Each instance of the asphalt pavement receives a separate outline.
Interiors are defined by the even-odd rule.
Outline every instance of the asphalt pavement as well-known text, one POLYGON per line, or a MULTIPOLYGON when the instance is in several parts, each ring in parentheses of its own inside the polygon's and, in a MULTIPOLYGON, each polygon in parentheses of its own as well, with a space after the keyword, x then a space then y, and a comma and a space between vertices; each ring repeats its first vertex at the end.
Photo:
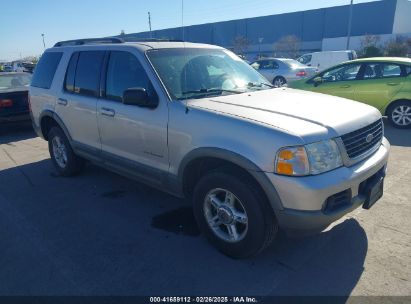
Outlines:
POLYGON ((258 257, 242 260, 233 260, 219 253, 201 236, 195 223, 189 203, 90 164, 83 173, 75 178, 58 177, 50 161, 46 142, 35 136, 30 126, 0 129, 0 295, 247 295, 334 295, 411 296, 411 130, 397 130, 386 125, 386 135, 392 145, 384 197, 369 210, 357 209, 320 234, 302 238, 288 238, 281 232, 275 243, 258 257))

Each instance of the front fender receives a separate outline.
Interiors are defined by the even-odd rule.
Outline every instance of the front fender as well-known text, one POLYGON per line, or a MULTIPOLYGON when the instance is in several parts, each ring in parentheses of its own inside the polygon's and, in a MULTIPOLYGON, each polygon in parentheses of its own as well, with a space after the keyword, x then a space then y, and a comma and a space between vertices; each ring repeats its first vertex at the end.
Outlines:
POLYGON ((259 183, 270 203, 274 211, 277 210, 284 210, 278 194, 274 186, 270 181, 262 170, 254 163, 240 154, 222 148, 206 147, 197 148, 189 152, 183 159, 180 164, 178 171, 178 178, 182 186, 183 183, 185 168, 194 160, 205 157, 212 157, 227 161, 236 165, 248 171, 249 174, 259 183))

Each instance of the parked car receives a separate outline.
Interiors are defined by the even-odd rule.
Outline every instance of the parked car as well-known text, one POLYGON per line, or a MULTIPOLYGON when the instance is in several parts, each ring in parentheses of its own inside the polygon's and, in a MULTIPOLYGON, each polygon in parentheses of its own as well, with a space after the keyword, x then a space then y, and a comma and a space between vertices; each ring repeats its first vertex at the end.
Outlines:
POLYGON ((381 114, 374 107, 332 96, 282 88, 274 88, 266 79, 233 53, 223 48, 211 45, 177 42, 141 42, 125 43, 119 38, 60 42, 43 54, 35 70, 30 90, 33 127, 40 136, 47 140, 52 161, 58 173, 63 176, 71 176, 83 170, 85 160, 132 178, 179 197, 186 197, 192 200, 195 217, 202 232, 218 249, 230 256, 239 258, 257 254, 269 245, 274 239, 279 227, 294 233, 298 231, 308 232, 320 231, 342 216, 360 206, 368 210, 381 196, 390 143, 384 138, 381 114))
POLYGON ((12 66, 8 65, 4 65, 3 68, 3 72, 13 72, 13 70, 12 66))
POLYGON ((301 63, 309 66, 316 67, 318 71, 322 71, 328 68, 347 61, 353 60, 358 58, 356 52, 353 50, 345 50, 341 51, 328 51, 309 53, 303 55, 296 60, 301 63))
POLYGON ((26 73, 13 73, 15 72, 8 73, 0 73, 0 123, 17 122, 30 120, 28 100, 28 89, 31 79, 31 75, 26 73))
POLYGON ((312 76, 318 71, 315 68, 309 67, 300 63, 296 60, 283 58, 265 58, 251 63, 251 66, 259 72, 271 83, 276 87, 280 87, 284 85, 293 81, 312 76))
POLYGON ((291 85, 294 88, 328 94, 348 98, 371 105, 377 108, 382 114, 387 116, 389 121, 394 127, 401 128, 411 128, 411 59, 405 58, 397 58, 380 57, 376 58, 359 59, 341 64, 320 73, 307 80, 296 82, 291 85))

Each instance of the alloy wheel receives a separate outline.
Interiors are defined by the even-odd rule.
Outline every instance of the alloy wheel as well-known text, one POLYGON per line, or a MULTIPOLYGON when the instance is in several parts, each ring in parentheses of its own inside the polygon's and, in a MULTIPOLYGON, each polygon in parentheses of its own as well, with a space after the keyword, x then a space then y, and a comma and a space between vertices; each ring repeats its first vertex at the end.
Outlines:
POLYGON ((63 169, 66 167, 68 159, 66 146, 62 140, 59 136, 55 136, 52 140, 52 145, 54 158, 57 164, 63 169))
POLYGON ((225 189, 217 188, 208 192, 205 198, 203 211, 206 220, 209 226, 215 235, 226 242, 235 243, 241 241, 246 236, 248 229, 248 217, 244 206, 238 198, 231 192, 225 189))

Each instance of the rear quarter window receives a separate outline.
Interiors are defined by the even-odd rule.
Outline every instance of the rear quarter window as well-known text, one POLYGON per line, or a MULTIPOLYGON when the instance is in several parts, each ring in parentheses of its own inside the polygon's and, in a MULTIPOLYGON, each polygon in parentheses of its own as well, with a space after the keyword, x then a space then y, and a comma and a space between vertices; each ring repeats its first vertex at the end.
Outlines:
POLYGON ((40 88, 49 89, 51 86, 56 70, 60 62, 63 52, 49 52, 43 54, 40 59, 39 63, 37 65, 32 79, 31 86, 40 88))

